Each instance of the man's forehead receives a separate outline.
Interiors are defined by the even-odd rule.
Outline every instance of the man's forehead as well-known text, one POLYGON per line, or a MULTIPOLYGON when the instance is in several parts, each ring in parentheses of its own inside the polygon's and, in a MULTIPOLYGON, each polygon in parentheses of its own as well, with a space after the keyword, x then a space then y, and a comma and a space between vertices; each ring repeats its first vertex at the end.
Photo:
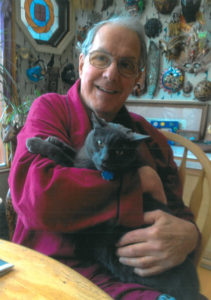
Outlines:
POLYGON ((121 55, 120 56, 132 56, 136 57, 138 53, 138 57, 139 56, 140 50, 140 42, 137 33, 130 29, 124 26, 116 24, 105 24, 98 30, 93 40, 90 51, 91 50, 104 49, 104 51, 108 51, 110 54, 115 55, 115 49, 116 49, 121 52, 121 50, 128 53, 121 55), (133 51, 133 55, 131 55, 132 53, 133 51))

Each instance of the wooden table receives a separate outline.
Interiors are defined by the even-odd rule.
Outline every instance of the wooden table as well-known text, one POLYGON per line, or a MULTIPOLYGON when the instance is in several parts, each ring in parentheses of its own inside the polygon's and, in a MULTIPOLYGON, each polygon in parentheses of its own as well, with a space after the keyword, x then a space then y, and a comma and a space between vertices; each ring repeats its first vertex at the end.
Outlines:
POLYGON ((109 300, 113 299, 90 281, 75 271, 63 264, 49 257, 30 249, 17 244, 0 239, 0 258, 14 264, 14 268, 8 273, 0 277, 0 299, 5 300, 24 300, 33 299, 44 300, 48 299, 65 300, 109 300))

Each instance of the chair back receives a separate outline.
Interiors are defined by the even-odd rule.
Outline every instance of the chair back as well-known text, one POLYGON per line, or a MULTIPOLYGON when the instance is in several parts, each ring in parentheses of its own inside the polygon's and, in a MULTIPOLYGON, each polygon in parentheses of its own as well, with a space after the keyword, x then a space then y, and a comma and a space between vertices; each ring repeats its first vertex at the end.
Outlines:
POLYGON ((162 130, 161 130, 168 140, 175 142, 175 145, 183 146, 184 150, 179 167, 179 172, 180 178, 183 184, 183 199, 185 204, 189 206, 194 215, 195 220, 202 234, 202 243, 200 248, 196 256, 196 264, 200 263, 211 234, 211 162, 207 156, 201 148, 196 144, 178 134, 162 130), (198 173, 197 171, 197 176, 191 176, 190 170, 188 167, 188 162, 192 162, 201 164, 198 173), (187 157, 190 152, 196 157, 192 160, 187 157))

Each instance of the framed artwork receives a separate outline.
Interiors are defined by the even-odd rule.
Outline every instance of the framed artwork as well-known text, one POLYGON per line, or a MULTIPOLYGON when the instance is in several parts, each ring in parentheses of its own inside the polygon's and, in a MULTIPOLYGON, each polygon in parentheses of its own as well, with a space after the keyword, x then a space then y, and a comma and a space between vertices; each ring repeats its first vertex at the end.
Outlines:
POLYGON ((181 134, 183 132, 187 133, 190 132, 190 134, 195 136, 196 140, 197 139, 203 138, 206 127, 206 122, 208 113, 209 105, 205 102, 189 101, 189 104, 182 101, 171 101, 163 100, 165 101, 151 100, 129 100, 125 103, 129 111, 134 112, 141 115, 154 125, 158 127, 156 124, 160 125, 165 124, 165 126, 170 127, 169 124, 173 124, 171 125, 176 128, 175 124, 180 124, 176 131, 181 134))
POLYGON ((73 10, 72 1, 68 0, 16 0, 16 20, 18 24, 35 49, 35 51, 48 53, 61 54, 67 46, 71 41, 74 35, 74 15, 73 10))

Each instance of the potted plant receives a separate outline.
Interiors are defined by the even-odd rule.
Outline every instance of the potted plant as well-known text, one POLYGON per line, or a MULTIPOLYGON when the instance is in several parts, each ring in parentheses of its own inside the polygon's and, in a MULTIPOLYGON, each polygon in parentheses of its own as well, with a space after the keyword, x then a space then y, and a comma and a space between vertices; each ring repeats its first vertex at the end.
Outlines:
MULTIPOLYGON (((27 97, 25 101, 19 102, 19 94, 16 83, 11 75, 5 67, 0 63, 0 83, 3 87, 0 91, 0 99, 2 106, 2 112, 0 118, 1 136, 3 143, 7 143, 9 147, 10 156, 8 161, 12 160, 16 146, 16 137, 19 132, 23 126, 25 122, 28 113, 33 100, 27 97), (10 97, 6 96, 8 90, 11 91, 11 86, 13 91, 12 95, 10 97)), ((39 97, 39 91, 35 90, 35 95, 39 97)))

